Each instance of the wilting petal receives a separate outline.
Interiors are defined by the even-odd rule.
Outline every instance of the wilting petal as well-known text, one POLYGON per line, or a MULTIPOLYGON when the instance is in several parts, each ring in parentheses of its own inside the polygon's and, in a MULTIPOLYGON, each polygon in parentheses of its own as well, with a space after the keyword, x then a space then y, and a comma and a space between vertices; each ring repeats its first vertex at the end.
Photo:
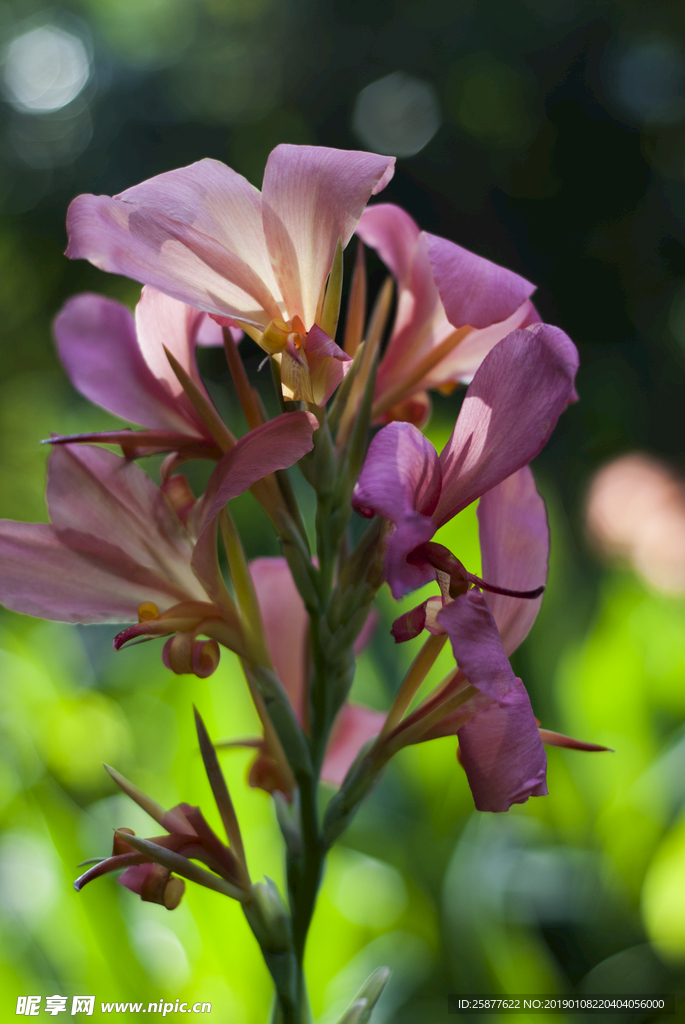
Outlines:
POLYGON ((258 558, 250 563, 250 571, 262 616, 268 645, 275 669, 287 693, 299 721, 303 721, 302 702, 305 666, 305 644, 307 635, 308 619, 303 601, 295 586, 285 558, 258 558))
POLYGON ((523 803, 531 796, 546 796, 546 757, 526 690, 520 680, 516 680, 514 686, 498 700, 476 714, 458 730, 460 754, 477 809, 482 811, 505 812, 513 803, 523 803))
POLYGON ((139 466, 104 449, 88 445, 63 445, 53 449, 49 460, 47 496, 51 518, 56 528, 80 531, 124 550, 138 563, 166 576, 169 581, 176 584, 182 594, 202 600, 207 599, 190 568, 191 544, 187 532, 166 497, 139 466))
POLYGON ((575 396, 574 379, 578 363, 577 350, 568 337, 559 329, 541 323, 525 330, 514 331, 491 351, 479 368, 469 388, 452 435, 440 456, 443 478, 441 497, 434 515, 436 527, 446 522, 478 497, 530 462, 546 444, 562 411, 575 396))
POLYGON ((441 476, 439 460, 431 443, 411 424, 395 421, 377 433, 371 444, 353 496, 353 507, 363 515, 379 514, 397 526, 387 543, 386 570, 393 596, 397 597, 431 580, 434 576, 433 570, 424 566, 409 565, 405 558, 414 548, 430 539, 436 528, 431 518, 440 494, 441 476))
POLYGON ((229 500, 244 492, 257 481, 279 469, 288 468, 313 448, 312 435, 318 424, 313 414, 303 412, 283 413, 246 434, 223 457, 211 475, 202 504, 201 515, 202 528, 217 515, 229 500))
POLYGON ((451 242, 427 233, 427 248, 436 283, 447 317, 454 327, 469 325, 475 328, 484 328, 510 317, 534 291, 536 287, 518 275, 451 242))
MULTIPOLYGON (((488 582, 503 588, 525 591, 534 589, 546 582, 549 545, 549 533, 544 502, 537 492, 533 475, 529 467, 524 467, 481 497, 477 511, 482 559, 482 577, 488 582)), ((509 656, 526 637, 538 613, 542 598, 522 599, 486 592, 485 598, 497 625, 505 653, 509 656)))
POLYGON ((386 717, 384 713, 361 705, 345 704, 337 716, 326 753, 321 775, 323 780, 336 785, 340 785, 363 745, 380 732, 386 717))
MULTIPOLYGON (((169 391, 163 387, 143 355, 137 340, 134 318, 126 306, 104 296, 83 293, 67 301, 53 323, 60 358, 73 384, 85 397, 118 416, 137 424, 188 433, 189 427, 187 418, 179 412, 169 391)), ((171 368, 165 358, 167 372, 171 373, 171 368)))
POLYGON ((196 164, 160 175, 115 197, 82 195, 73 200, 66 219, 69 238, 68 257, 86 259, 101 269, 128 276, 209 313, 245 320, 263 326, 280 313, 261 228, 259 193, 246 180, 217 161, 203 160, 196 164))
POLYGON ((275 274, 285 303, 288 319, 298 314, 308 330, 313 326, 321 289, 331 268, 338 239, 346 246, 370 196, 390 181, 395 159, 366 152, 344 151, 319 147, 279 145, 270 154, 264 174, 262 200, 264 231, 275 274))
POLYGON ((89 623, 118 623, 137 620, 137 609, 143 601, 153 601, 162 610, 171 606, 183 597, 183 592, 173 587, 168 580, 135 562, 120 548, 76 531, 59 531, 50 525, 0 521, 0 603, 13 610, 38 617, 59 621, 89 623))

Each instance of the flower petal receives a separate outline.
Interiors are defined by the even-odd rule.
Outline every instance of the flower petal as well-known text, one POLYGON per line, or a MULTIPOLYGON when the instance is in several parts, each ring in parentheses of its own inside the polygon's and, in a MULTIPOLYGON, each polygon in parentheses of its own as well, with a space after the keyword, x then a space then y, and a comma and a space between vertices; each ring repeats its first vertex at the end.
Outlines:
POLYGON ((394 422, 379 431, 370 445, 365 462, 353 495, 352 506, 364 515, 377 514, 395 524, 396 529, 389 539, 386 554, 386 573, 393 594, 396 598, 434 578, 434 572, 429 566, 409 565, 406 560, 408 554, 420 544, 430 540, 436 528, 430 517, 439 499, 441 482, 440 464, 433 445, 410 423, 394 422))
POLYGON ((367 207, 363 212, 356 230, 357 234, 367 246, 374 248, 400 285, 404 283, 411 273, 420 231, 418 226, 408 213, 395 204, 383 203, 367 207))
MULTIPOLYGON (((549 533, 544 502, 537 492, 533 475, 529 467, 524 467, 481 497, 477 510, 482 561, 482 578, 500 587, 522 591, 531 590, 546 582, 549 545, 549 533)), ((506 655, 510 655, 526 637, 536 618, 542 599, 521 599, 493 593, 485 593, 485 599, 495 619, 506 655)))
POLYGON ((320 293, 331 268, 338 239, 346 246, 371 194, 387 183, 394 167, 394 158, 360 151, 345 151, 320 147, 279 145, 270 154, 264 174, 262 197, 264 232, 275 273, 285 304, 288 319, 298 315, 307 329, 313 327, 320 293))
POLYGON ((304 682, 305 648, 308 620, 304 604, 293 580, 285 558, 264 558, 256 559, 250 563, 250 572, 262 615, 268 647, 277 673, 290 700, 299 722, 303 721, 302 703, 304 682))
POLYGON ((433 269, 434 277, 448 320, 457 328, 467 325, 477 328, 484 328, 509 318, 535 290, 535 286, 518 275, 445 239, 426 233, 428 254, 433 269))
POLYGON ((313 414, 300 411, 282 414, 246 434, 223 457, 211 475, 202 503, 200 515, 201 529, 220 512, 227 502, 245 491, 257 481, 279 469, 288 468, 313 448, 312 433, 319 426, 313 414))
POLYGON ((183 595, 164 578, 134 561, 120 548, 76 531, 60 531, 47 524, 20 523, 0 520, 0 603, 15 611, 56 621, 88 623, 119 623, 137 621, 140 603, 152 601, 162 610, 172 606, 183 595))
POLYGON ((454 599, 437 614, 437 623, 448 633, 455 658, 459 667, 465 674, 471 684, 493 700, 501 699, 515 684, 516 679, 502 645, 495 621, 482 594, 474 589, 454 599))
POLYGON ((188 598, 204 601, 206 597, 190 567, 191 543, 187 532, 164 494, 139 466, 104 449, 88 445, 64 445, 53 448, 49 461, 47 495, 51 518, 56 528, 77 530, 125 550, 129 557, 164 577, 188 598))
POLYGON ((54 321, 54 332, 60 358, 73 384, 85 397, 123 419, 148 427, 189 432, 188 420, 176 409, 172 396, 160 384, 158 378, 146 361, 137 340, 134 319, 127 306, 103 296, 85 293, 68 300, 54 321))
POLYGON ((526 802, 530 796, 546 796, 546 757, 526 690, 520 680, 516 680, 515 685, 501 698, 476 714, 458 730, 460 755, 474 799, 476 808, 481 811, 505 812, 512 804, 526 802))
POLYGON ((71 258, 84 258, 105 271, 119 273, 153 286, 173 297, 211 313, 242 319, 263 326, 279 315, 278 294, 262 234, 260 194, 246 180, 218 161, 207 160, 157 176, 114 197, 80 195, 72 202, 67 217, 69 240, 67 255, 71 258))
POLYGON ((306 350, 313 398, 316 405, 321 406, 325 405, 342 380, 352 364, 351 357, 344 352, 318 325, 314 325, 307 335, 306 350))
POLYGON ((361 705, 345 704, 336 718, 324 761, 321 776, 323 780, 334 785, 341 785, 348 771, 363 745, 380 733, 386 718, 386 714, 361 705))
POLYGON ((436 527, 446 522, 478 497, 531 461, 545 445, 566 405, 575 398, 574 379, 578 363, 577 349, 563 331, 549 325, 539 324, 524 330, 516 330, 492 349, 479 368, 469 388, 453 432, 440 457, 444 483, 435 515, 436 527))

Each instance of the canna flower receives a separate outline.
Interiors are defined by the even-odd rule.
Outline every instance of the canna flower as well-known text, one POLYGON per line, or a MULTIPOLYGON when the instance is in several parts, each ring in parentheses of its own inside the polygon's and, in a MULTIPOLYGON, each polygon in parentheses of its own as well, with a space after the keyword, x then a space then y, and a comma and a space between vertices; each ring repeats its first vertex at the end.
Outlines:
MULTIPOLYGON (((436 530, 482 495, 527 464, 543 449, 564 407, 576 398, 573 384, 578 362, 576 347, 560 329, 538 323, 524 330, 515 330, 491 350, 474 375, 450 439, 439 457, 431 443, 410 423, 396 421, 381 429, 372 441, 353 496, 353 507, 364 516, 381 515, 392 524, 386 546, 385 571, 393 596, 397 598, 435 579, 436 570, 443 571, 444 548, 429 543, 436 530)), ((473 583, 478 579, 467 574, 465 578, 473 583)))
POLYGON ((97 446, 65 444, 54 448, 49 461, 47 495, 51 525, 0 521, 0 601, 13 610, 49 619, 68 622, 136 622, 116 637, 115 648, 137 637, 167 636, 163 659, 173 671, 210 675, 219 660, 218 642, 246 656, 242 626, 220 574, 216 554, 216 520, 225 503, 268 474, 291 465, 312 448, 312 414, 285 413, 244 436, 217 464, 203 498, 196 503, 185 479, 175 474, 160 489, 138 465, 97 446))
MULTIPOLYGON (((433 635, 448 634, 458 667, 446 682, 390 734, 387 741, 393 748, 442 736, 458 735, 460 757, 478 810, 505 811, 513 804, 547 793, 544 743, 591 751, 606 749, 539 728, 522 681, 515 676, 508 658, 526 637, 538 613, 542 597, 527 599, 505 592, 480 592, 477 585, 450 598, 449 594, 424 601, 424 624, 433 635)), ((546 581, 549 541, 546 513, 530 468, 526 466, 483 495, 478 506, 479 531, 484 575, 501 583, 503 588, 519 588, 539 595, 546 581)), ((420 616, 414 615, 410 636, 420 632, 420 616)))
POLYGON ((428 389, 450 390, 458 383, 469 383, 487 353, 512 331, 540 321, 529 298, 535 287, 519 276, 442 238, 420 231, 413 219, 402 209, 392 204, 379 204, 366 208, 357 227, 357 235, 380 255, 397 281, 397 311, 391 336, 379 365, 374 401, 374 418, 409 420, 420 426, 427 421, 430 408, 428 389))
MULTIPOLYGON (((224 346, 222 330, 209 316, 151 288, 144 286, 134 317, 126 306, 114 300, 95 294, 80 294, 67 301, 55 319, 53 328, 60 358, 74 387, 87 398, 120 418, 149 428, 140 433, 124 430, 86 434, 64 438, 51 438, 52 442, 98 441, 120 445, 129 458, 153 452, 174 451, 178 453, 174 463, 197 457, 220 459, 222 452, 182 387, 166 355, 165 348, 170 352, 210 407, 211 402, 198 372, 195 356, 196 346, 224 346)), ((240 333, 234 330, 236 341, 240 333)))
MULTIPOLYGON (((304 603, 294 583, 285 558, 259 558, 250 563, 250 571, 263 621, 269 651, 276 671, 290 700, 298 721, 306 730, 308 713, 306 649, 309 622, 304 603)), ((386 715, 362 705, 346 703, 340 711, 334 724, 322 769, 322 779, 334 785, 340 785, 362 746, 380 732, 386 715)), ((287 793, 288 782, 281 778, 277 762, 270 753, 266 740, 244 740, 244 745, 255 746, 259 752, 250 770, 251 785, 271 791, 278 789, 287 793)), ((369 639, 374 623, 368 620, 357 641, 355 650, 358 654, 369 639)))
POLYGON ((69 235, 68 257, 87 259, 100 269, 137 279, 226 323, 243 325, 268 354, 278 358, 284 396, 324 406, 351 362, 325 329, 321 321, 334 333, 334 325, 322 314, 326 281, 333 267, 337 246, 346 247, 369 197, 383 189, 393 175, 394 158, 363 152, 349 152, 315 147, 280 145, 271 153, 266 166, 261 193, 240 175, 216 160, 206 160, 157 176, 114 197, 83 195, 72 201, 66 221, 69 235))

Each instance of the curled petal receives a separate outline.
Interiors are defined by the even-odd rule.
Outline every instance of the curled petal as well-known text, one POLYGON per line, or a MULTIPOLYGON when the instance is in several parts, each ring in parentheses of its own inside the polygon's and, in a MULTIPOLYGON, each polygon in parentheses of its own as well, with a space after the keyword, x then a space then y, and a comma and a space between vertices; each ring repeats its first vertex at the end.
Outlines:
POLYGON ((514 331, 491 351, 478 370, 468 390, 453 432, 440 457, 443 479, 440 501, 434 515, 436 526, 442 525, 477 498, 531 461, 544 447, 565 407, 575 396, 574 379, 578 364, 577 350, 568 337, 557 328, 539 324, 525 330, 514 331))
POLYGON ((199 640, 187 633, 178 633, 165 643, 162 654, 162 659, 166 667, 178 674, 193 674, 201 678, 206 678, 212 674, 218 666, 220 657, 219 647, 215 640, 199 640))
POLYGON ((177 908, 185 891, 185 882, 181 879, 172 875, 168 869, 159 864, 150 863, 127 868, 119 878, 118 882, 139 895, 143 901, 156 903, 165 906, 169 911, 177 908))
POLYGON ((531 796, 546 795, 546 758, 528 696, 521 681, 516 680, 514 685, 507 693, 476 714, 458 730, 460 756, 478 810, 501 812, 508 810, 512 804, 525 802, 531 796))
POLYGON ((535 286, 518 275, 449 241, 426 233, 428 253, 438 290, 449 321, 457 328, 467 325, 477 328, 484 328, 494 323, 505 320, 521 306, 535 290, 535 286))

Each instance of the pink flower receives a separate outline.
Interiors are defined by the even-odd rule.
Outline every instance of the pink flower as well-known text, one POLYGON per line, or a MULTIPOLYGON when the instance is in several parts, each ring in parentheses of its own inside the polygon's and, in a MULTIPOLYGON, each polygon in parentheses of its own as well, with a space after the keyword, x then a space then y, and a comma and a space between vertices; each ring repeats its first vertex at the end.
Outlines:
POLYGON ((525 330, 515 330, 490 351, 473 377, 451 436, 439 458, 431 443, 411 424, 397 421, 381 429, 372 441, 353 498, 353 506, 364 516, 379 514, 395 526, 388 539, 385 560, 386 574, 393 594, 396 598, 436 578, 427 543, 441 525, 517 470, 528 464, 544 447, 563 409, 576 397, 573 384, 578 361, 575 346, 560 329, 538 323, 525 330))
POLYGON ((529 297, 535 287, 519 276, 444 239, 422 232, 406 212, 393 204, 378 204, 365 209, 357 228, 358 237, 376 250, 396 278, 398 291, 396 318, 391 337, 378 369, 374 409, 387 420, 408 419, 420 426, 427 419, 430 406, 426 392, 430 389, 452 387, 458 382, 469 383, 487 353, 512 331, 540 321, 529 297))
MULTIPOLYGON (((476 586, 452 598, 434 598, 426 623, 431 632, 448 634, 459 669, 445 687, 430 697, 394 731, 396 741, 411 728, 414 742, 455 734, 459 737, 459 754, 478 810, 505 811, 514 803, 524 802, 531 796, 546 795, 546 760, 542 742, 591 751, 607 749, 539 729, 525 687, 515 676, 507 658, 527 636, 539 609, 542 598, 528 599, 490 592, 480 593, 476 586), (458 704, 460 692, 467 698, 458 704), (450 711, 450 700, 457 705, 450 711)), ((533 591, 546 581, 549 539, 545 509, 528 466, 523 468, 483 495, 478 507, 483 576, 497 581, 502 588, 533 591)))
POLYGON ((198 372, 195 357, 196 345, 223 346, 222 329, 207 315, 148 287, 144 287, 134 317, 125 305, 97 294, 82 294, 68 300, 54 321, 54 332, 61 360, 73 384, 85 397, 123 419, 149 428, 139 434, 126 429, 51 440, 96 441, 120 444, 127 455, 133 457, 153 451, 175 451, 183 453, 182 459, 208 456, 218 460, 222 453, 180 384, 166 356, 165 347, 170 351, 207 401, 211 402, 198 372))
MULTIPOLYGON (((305 657, 309 620, 303 603, 284 558, 258 558, 249 565, 262 616, 268 645, 275 669, 289 698, 300 724, 306 729, 308 696, 306 690, 307 671, 305 657)), ((362 746, 380 732, 386 714, 361 705, 346 703, 338 714, 331 735, 322 770, 322 779, 339 786, 362 746)), ((258 741, 260 752, 251 769, 250 778, 252 784, 268 790, 288 790, 284 780, 279 777, 277 764, 269 754, 265 741, 258 741)), ((358 653, 368 639, 369 631, 365 627, 354 648, 358 653)), ((258 745, 256 740, 248 745, 258 745)))
POLYGON ((86 258, 101 269, 131 277, 221 319, 245 325, 266 351, 279 357, 285 396, 323 405, 339 383, 350 360, 317 323, 324 289, 339 240, 345 247, 371 194, 379 192, 393 176, 394 159, 369 153, 280 145, 272 152, 266 165, 262 193, 223 163, 208 159, 158 176, 113 197, 79 196, 71 205, 67 220, 70 258, 86 258))
POLYGON ((165 661, 176 671, 208 675, 217 666, 218 642, 245 654, 240 622, 220 575, 216 553, 216 518, 226 502, 268 474, 291 465, 312 448, 312 414, 287 412, 244 436, 217 464, 202 500, 196 503, 182 477, 174 476, 160 489, 138 465, 93 445, 65 445, 54 448, 49 461, 47 496, 51 525, 0 521, 0 599, 9 609, 63 622, 138 622, 116 637, 116 647, 137 636, 172 636, 165 649, 165 661), (210 642, 196 640, 199 634, 210 638, 210 642))

